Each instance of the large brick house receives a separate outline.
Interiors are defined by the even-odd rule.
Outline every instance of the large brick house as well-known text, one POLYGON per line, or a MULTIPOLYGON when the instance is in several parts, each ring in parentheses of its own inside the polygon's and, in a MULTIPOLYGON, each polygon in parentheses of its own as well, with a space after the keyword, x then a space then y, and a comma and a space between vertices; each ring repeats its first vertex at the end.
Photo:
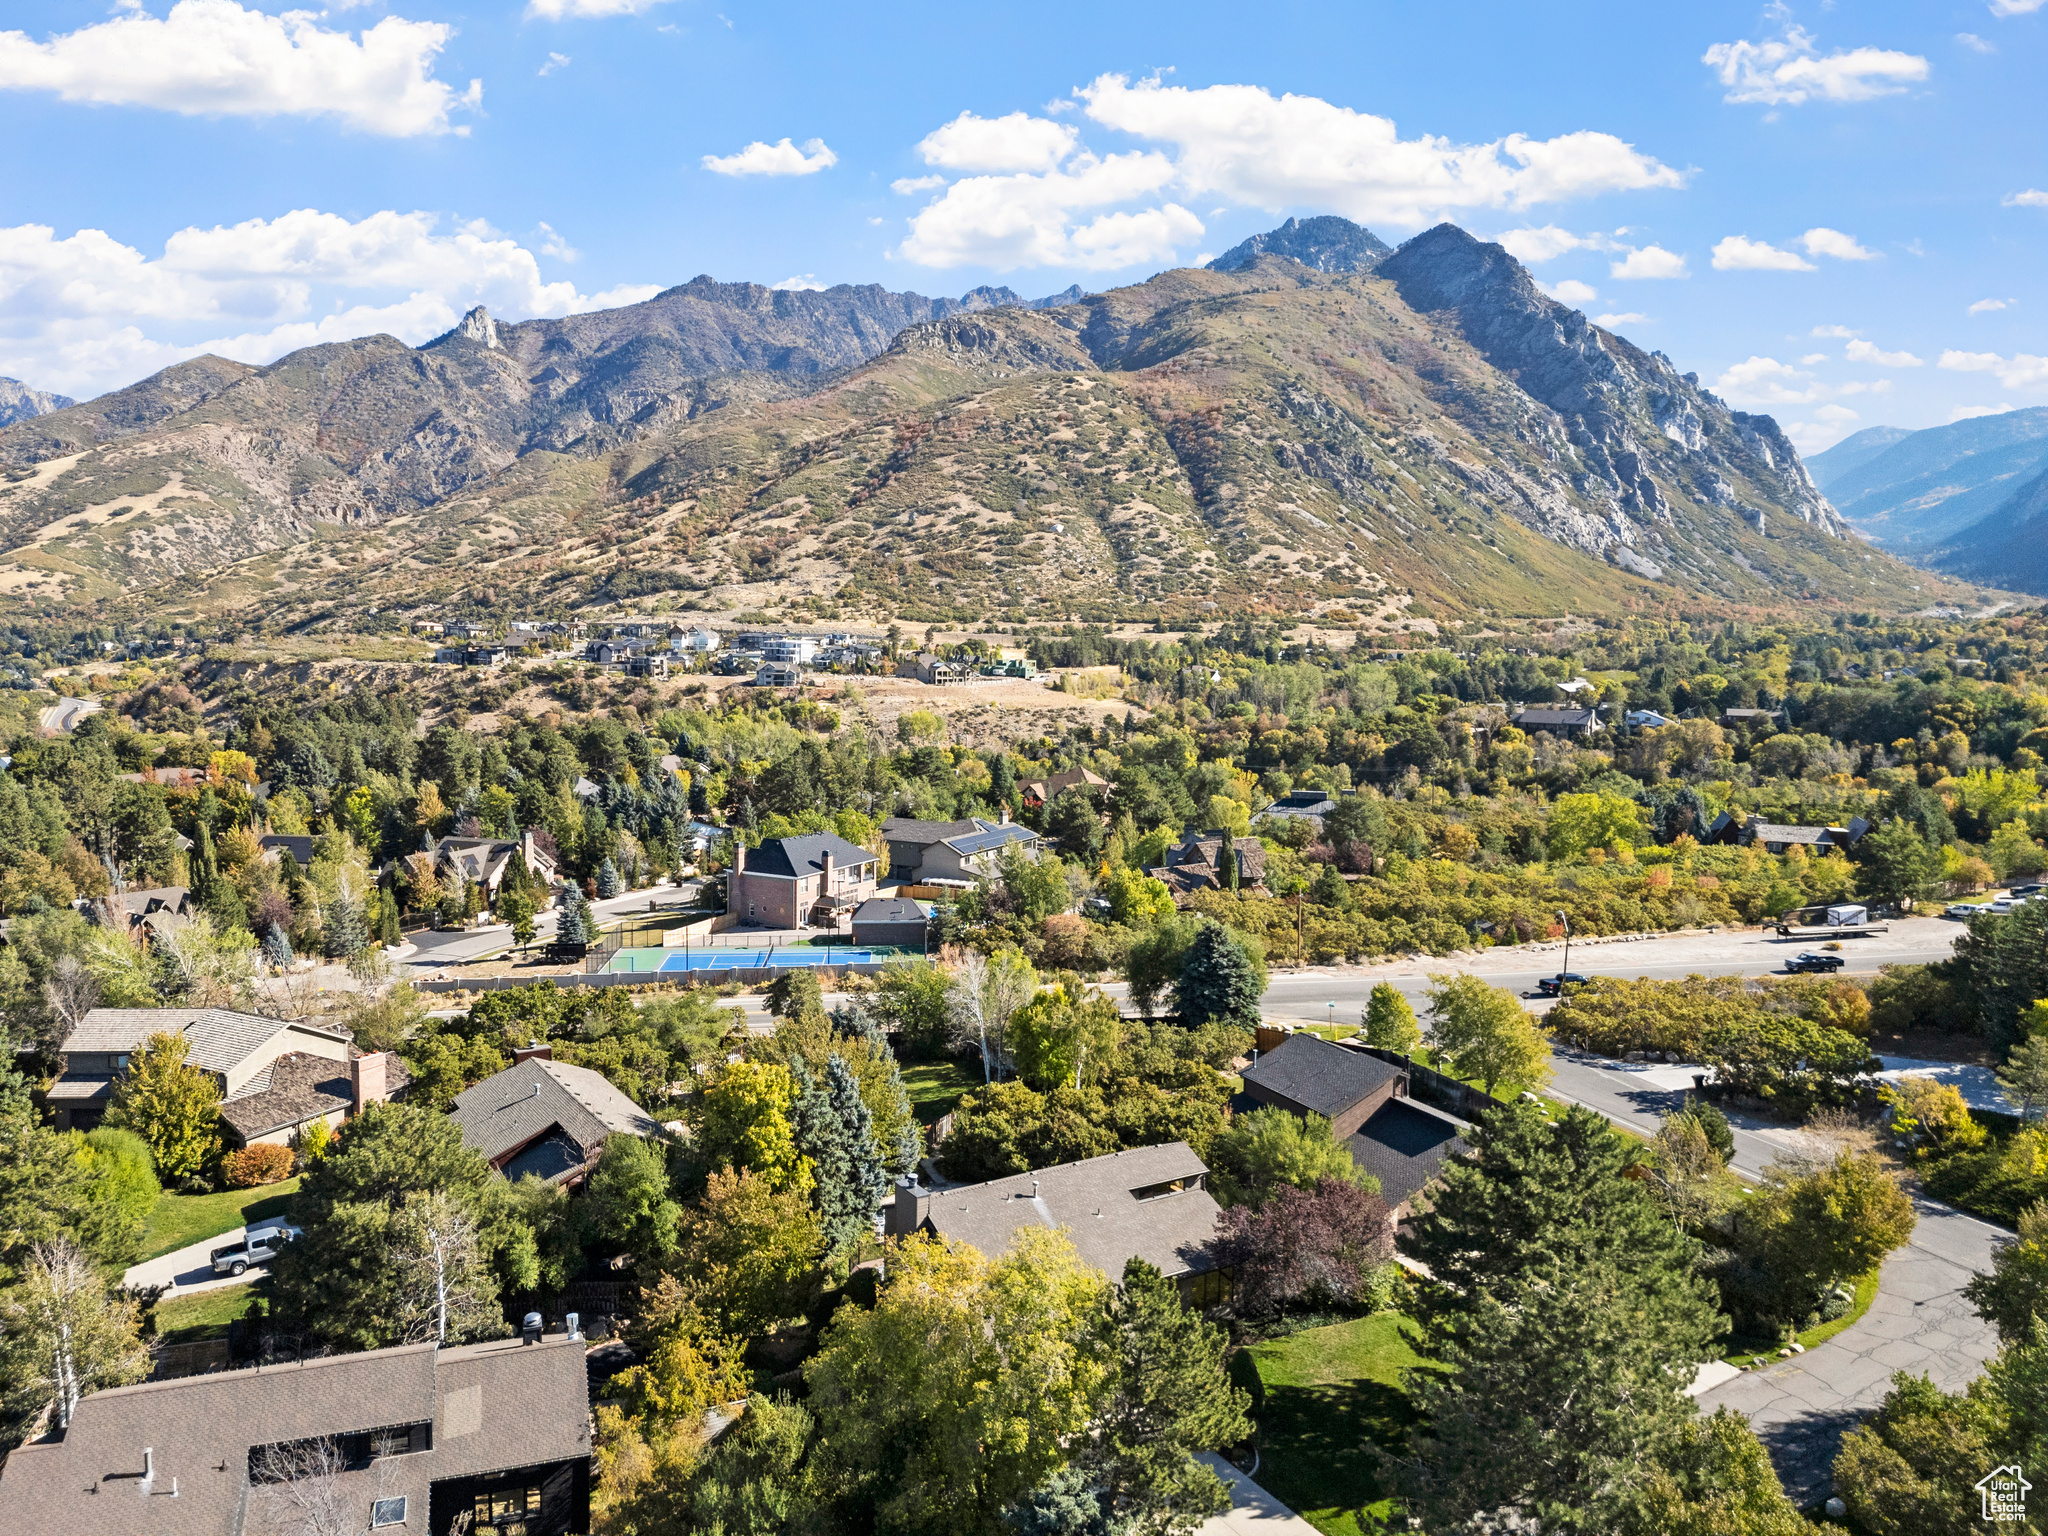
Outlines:
POLYGON ((875 895, 879 876, 879 857, 831 833, 815 833, 765 841, 756 849, 741 848, 730 881, 728 908, 751 926, 787 929, 840 925, 854 909, 875 895))

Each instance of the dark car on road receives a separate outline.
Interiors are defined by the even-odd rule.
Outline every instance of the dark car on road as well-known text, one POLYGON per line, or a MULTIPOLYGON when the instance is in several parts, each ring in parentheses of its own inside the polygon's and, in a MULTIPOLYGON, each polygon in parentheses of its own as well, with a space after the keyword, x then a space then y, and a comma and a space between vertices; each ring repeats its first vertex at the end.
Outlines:
POLYGON ((1565 986, 1583 986, 1591 979, 1582 974, 1565 972, 1556 975, 1539 978, 1536 985, 1537 995, 1545 997, 1554 997, 1561 996, 1565 986))
POLYGON ((1814 952, 1804 952, 1787 960, 1784 968, 1787 973, 1831 972, 1841 969, 1844 963, 1843 956, 1814 952))

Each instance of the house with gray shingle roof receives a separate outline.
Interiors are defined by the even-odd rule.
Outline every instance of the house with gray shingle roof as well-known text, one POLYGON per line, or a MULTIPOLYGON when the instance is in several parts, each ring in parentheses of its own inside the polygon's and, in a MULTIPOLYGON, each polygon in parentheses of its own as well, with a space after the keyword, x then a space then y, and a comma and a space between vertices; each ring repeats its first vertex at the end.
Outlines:
POLYGON ((587 1348, 580 1338, 558 1333, 529 1344, 518 1337, 442 1348, 422 1343, 101 1390, 81 1398, 68 1429, 14 1449, 0 1471, 0 1531, 31 1536, 239 1536, 307 1529, 302 1501, 311 1491, 332 1530, 446 1533, 460 1520, 468 1529, 554 1536, 589 1530, 590 1449, 587 1348), (336 1452, 329 1469, 295 1479, 284 1475, 302 1455, 324 1445, 336 1452))
POLYGON ((1220 1209, 1206 1187, 1208 1168, 1184 1141, 1127 1150, 964 1187, 929 1191, 908 1180, 901 1182, 886 1216, 886 1232, 901 1237, 920 1231, 972 1247, 992 1259, 1007 1253, 1019 1232, 1032 1227, 1066 1231, 1083 1260, 1112 1279, 1120 1279, 1128 1258, 1143 1258, 1179 1284, 1189 1300, 1221 1299, 1201 1283, 1217 1269, 1212 1248, 1220 1209))
POLYGON ((60 1129, 88 1129, 98 1124, 121 1076, 152 1035, 181 1035, 188 1044, 187 1064, 212 1075, 222 1095, 222 1119, 230 1140, 286 1140, 313 1117, 336 1120, 368 1103, 392 1096, 408 1082, 404 1068, 386 1054, 364 1059, 346 1033, 307 1023, 218 1008, 96 1008, 86 1013, 59 1049, 61 1072, 46 1096, 60 1129), (295 1105, 307 1111, 294 1117, 288 1113, 295 1105))
POLYGON ((510 1181, 531 1173, 548 1183, 575 1186, 593 1170, 609 1137, 620 1133, 644 1137, 660 1135, 659 1124, 596 1071, 552 1060, 545 1045, 520 1051, 513 1065, 457 1095, 449 1112, 467 1144, 510 1181))
POLYGON ((974 830, 945 837, 926 849, 919 871, 920 881, 972 881, 995 878, 1000 875, 1002 859, 1011 851, 1030 852, 1041 842, 1039 835, 1026 826, 1009 821, 1006 809, 999 821, 973 817, 974 830))
POLYGON ((756 849, 741 847, 729 883, 728 909, 751 925, 790 930, 815 925, 835 926, 876 892, 880 863, 877 855, 832 833, 813 833, 763 841, 756 849))

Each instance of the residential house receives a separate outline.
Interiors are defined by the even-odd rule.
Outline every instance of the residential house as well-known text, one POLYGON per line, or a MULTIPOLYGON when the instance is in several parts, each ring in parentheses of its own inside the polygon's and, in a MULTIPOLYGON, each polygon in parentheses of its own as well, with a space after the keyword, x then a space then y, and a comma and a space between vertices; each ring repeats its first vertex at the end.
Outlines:
POLYGON ((1627 711, 1624 715, 1624 723, 1631 728, 1663 728, 1673 723, 1669 718, 1654 710, 1644 709, 1627 711))
POLYGON ((742 916, 748 925, 790 929, 820 925, 833 927, 876 893, 879 863, 877 856, 829 832, 766 840, 756 849, 739 848, 738 862, 729 879, 728 911, 742 916))
POLYGON ((1086 768, 1076 767, 1051 775, 1044 779, 1020 781, 1017 789, 1025 809, 1038 810, 1049 804, 1067 789, 1083 789, 1108 791, 1107 781, 1086 768))
POLYGON ((775 635, 764 638, 760 646, 763 659, 769 663, 801 668, 815 659, 820 648, 817 637, 805 635, 775 635))
POLYGON ((1042 841, 1035 831, 1009 820, 1005 810, 1001 820, 992 822, 984 818, 973 818, 975 830, 942 838, 926 849, 917 876, 922 881, 971 883, 978 880, 995 878, 1000 874, 1002 858, 1010 851, 1029 852, 1042 841))
POLYGON ((907 817, 891 817, 883 821, 880 829, 889 854, 889 871, 891 878, 913 883, 920 874, 926 852, 945 839, 969 834, 981 829, 984 823, 975 819, 947 821, 925 820, 907 817))
POLYGON ((549 1046, 538 1043, 515 1051, 514 1064, 457 1095, 449 1111, 467 1144, 510 1182, 531 1174, 548 1183, 574 1188, 596 1167, 609 1136, 620 1134, 647 1137, 661 1135, 659 1123, 595 1071, 552 1060, 549 1046))
POLYGON ((1284 821, 1306 821, 1320 834, 1323 816, 1335 808, 1335 802, 1328 792, 1313 787, 1291 791, 1258 813, 1260 818, 1272 818, 1284 821))
POLYGON ((979 668, 981 676, 995 678, 1029 680, 1035 679, 1037 675, 1036 663, 1027 658, 998 659, 979 668))
POLYGON ((1129 1258, 1144 1259, 1178 1284, 1189 1303, 1206 1306, 1222 1299, 1227 1285, 1215 1262, 1214 1241, 1220 1210, 1206 1186, 1208 1169, 1184 1141, 1136 1148, 963 1187, 928 1192, 912 1180, 900 1180, 893 1203, 885 1210, 885 1230, 894 1237, 923 1232, 973 1247, 991 1259, 1006 1253, 1025 1229, 1064 1230, 1085 1262, 1112 1280, 1120 1279, 1129 1258))
POLYGON ((801 666, 772 662, 765 662, 757 668, 753 681, 753 686, 778 687, 792 687, 801 685, 805 675, 801 666))
POLYGON ((1775 824, 1753 820, 1742 826, 1737 840, 1744 846, 1762 846, 1767 853, 1781 854, 1796 846, 1806 847, 1817 852, 1847 852, 1870 830, 1870 822, 1857 816, 1846 825, 1821 827, 1775 824))
POLYGON ((1355 1163, 1381 1180, 1382 1196, 1398 1220, 1406 1216, 1416 1195, 1438 1173, 1445 1158, 1465 1152, 1461 1122, 1410 1098, 1407 1072, 1357 1048, 1332 1043, 1305 1032, 1294 1032, 1278 1047, 1262 1053, 1242 1074, 1244 1088, 1232 1106, 1239 1111, 1260 1107, 1281 1108, 1298 1115, 1319 1115, 1331 1121, 1333 1133, 1351 1152, 1355 1163))
POLYGON ((940 686, 958 685, 969 681, 974 677, 974 667, 971 662, 946 659, 929 651, 899 665, 898 676, 913 677, 927 685, 940 686))
POLYGON ((211 1074, 222 1096, 221 1117, 231 1142, 286 1141, 314 1117, 335 1121, 367 1104, 398 1095, 409 1081, 403 1065, 388 1055, 365 1057, 355 1049, 345 1031, 333 1031, 310 1024, 215 1008, 98 1008, 88 1011, 59 1048, 60 1073, 46 1096, 59 1129, 89 1129, 100 1122, 118 1080, 152 1035, 176 1033, 188 1041, 187 1065, 211 1074))
POLYGON ((436 648, 434 662, 472 667, 499 667, 509 660, 510 652, 504 645, 488 644, 476 644, 467 646, 436 648))
POLYGON ((128 782, 155 784, 165 788, 198 790, 207 784, 207 772, 204 768, 187 766, 158 766, 136 772, 117 775, 118 779, 128 782))
POLYGON ((721 646, 721 638, 716 631, 705 627, 690 629, 672 626, 668 633, 668 646, 673 653, 705 656, 716 652, 721 646))
MULTIPOLYGON (((1178 843, 1166 851, 1165 863, 1146 872, 1163 882, 1181 905, 1196 891, 1224 889, 1227 883, 1223 862, 1223 852, 1228 834, 1218 830, 1184 833, 1178 843)), ((1262 842, 1255 836, 1228 838, 1235 857, 1238 889, 1265 895, 1266 853, 1262 842)))
POLYGON ((1597 708, 1550 707, 1544 706, 1517 706, 1510 714, 1510 724, 1529 733, 1545 732, 1555 736, 1576 737, 1595 732, 1602 728, 1597 708))
POLYGON ((188 889, 183 887, 131 889, 111 894, 92 909, 92 918, 96 924, 124 929, 131 937, 150 942, 166 938, 187 924, 196 908, 188 889))
POLYGON ((306 1510, 318 1510, 321 1529, 445 1536, 456 1527, 501 1536, 564 1536, 589 1530, 591 1446, 586 1346, 579 1335, 558 1333, 447 1347, 422 1343, 108 1389, 81 1398, 68 1429, 15 1449, 0 1472, 0 1530, 25 1536, 245 1536, 312 1529, 306 1510))
POLYGON ((493 905, 515 853, 523 858, 529 880, 542 882, 551 887, 560 883, 557 861, 538 844, 533 829, 526 829, 515 839, 452 836, 440 838, 434 846, 434 874, 453 888, 465 883, 481 887, 486 894, 486 905, 493 905))
POLYGON ((646 653, 629 655, 624 662, 624 671, 626 676, 659 679, 668 678, 670 662, 669 655, 658 651, 651 651, 646 653))
POLYGON ((441 622, 421 619, 417 619, 412 622, 412 627, 416 632, 427 635, 441 635, 445 633, 445 626, 441 622))
POLYGON ((289 852, 296 863, 304 870, 312 861, 314 839, 309 835, 265 834, 258 840, 265 862, 272 864, 281 863, 283 854, 289 852))
POLYGON ((590 641, 586 647, 585 660, 601 665, 621 664, 643 648, 630 638, 608 638, 590 641))
POLYGON ((855 943, 865 947, 888 946, 909 949, 923 949, 929 937, 929 913, 923 905, 907 898, 877 895, 862 903, 852 914, 851 929, 855 943))

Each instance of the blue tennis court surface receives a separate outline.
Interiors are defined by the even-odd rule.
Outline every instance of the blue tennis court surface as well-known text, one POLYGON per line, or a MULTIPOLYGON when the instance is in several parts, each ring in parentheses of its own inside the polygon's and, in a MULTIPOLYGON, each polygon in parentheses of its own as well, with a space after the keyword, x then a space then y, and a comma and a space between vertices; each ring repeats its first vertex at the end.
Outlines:
POLYGON ((606 968, 614 972, 645 973, 674 973, 732 969, 839 966, 877 963, 877 951, 863 948, 832 948, 801 945, 774 949, 704 949, 683 951, 648 949, 621 950, 612 957, 606 968))

